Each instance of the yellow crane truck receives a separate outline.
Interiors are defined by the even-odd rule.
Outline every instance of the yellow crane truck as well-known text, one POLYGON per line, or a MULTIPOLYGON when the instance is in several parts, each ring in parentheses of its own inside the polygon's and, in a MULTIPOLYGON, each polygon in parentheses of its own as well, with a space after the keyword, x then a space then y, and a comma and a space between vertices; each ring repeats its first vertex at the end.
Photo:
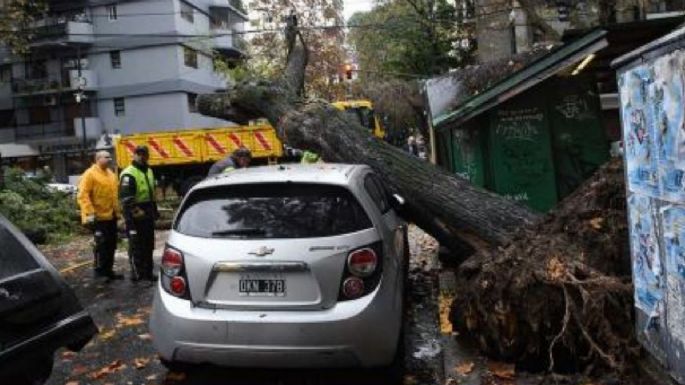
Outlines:
MULTIPOLYGON (((265 164, 274 163, 288 156, 290 151, 285 151, 282 143, 278 138, 274 128, 266 122, 260 124, 200 129, 183 129, 122 135, 114 138, 114 153, 118 168, 122 169, 131 164, 134 149, 139 145, 147 145, 150 151, 149 164, 153 169, 160 186, 170 186, 182 196, 195 184, 204 179, 211 165, 216 161, 225 157, 241 146, 247 147, 252 152, 253 164, 265 164)), ((354 115, 364 127, 368 128, 376 137, 383 138, 385 134, 374 112, 370 100, 336 102, 332 104, 337 108, 354 115)))

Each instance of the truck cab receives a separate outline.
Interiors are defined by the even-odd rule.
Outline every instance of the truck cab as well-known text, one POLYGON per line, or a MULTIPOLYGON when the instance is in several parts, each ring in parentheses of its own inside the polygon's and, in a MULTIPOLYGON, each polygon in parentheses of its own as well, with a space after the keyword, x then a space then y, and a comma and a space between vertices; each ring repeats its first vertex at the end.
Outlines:
POLYGON ((361 125, 369 129, 370 132, 375 136, 381 139, 385 138, 385 131, 380 123, 380 121, 373 108, 372 102, 368 100, 346 100, 332 103, 334 107, 355 117, 361 125))

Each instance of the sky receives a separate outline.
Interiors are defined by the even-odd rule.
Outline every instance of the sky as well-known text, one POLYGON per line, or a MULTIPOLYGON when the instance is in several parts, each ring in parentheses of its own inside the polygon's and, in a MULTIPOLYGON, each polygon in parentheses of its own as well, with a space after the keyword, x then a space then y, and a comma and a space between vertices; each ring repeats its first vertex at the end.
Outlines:
POLYGON ((367 11, 371 9, 375 0, 344 0, 344 16, 346 21, 350 16, 356 12, 361 11, 367 11))

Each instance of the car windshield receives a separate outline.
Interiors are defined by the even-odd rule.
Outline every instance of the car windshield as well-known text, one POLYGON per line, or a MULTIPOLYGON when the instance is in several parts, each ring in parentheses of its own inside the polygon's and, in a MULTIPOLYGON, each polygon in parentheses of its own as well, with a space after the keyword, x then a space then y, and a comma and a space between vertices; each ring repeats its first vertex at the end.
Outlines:
POLYGON ((39 266, 30 253, 25 248, 7 228, 0 224, 0 249, 0 280, 38 268, 39 266))
POLYGON ((363 126, 373 131, 374 127, 374 113, 372 109, 360 107, 352 107, 345 109, 346 113, 352 116, 363 126))
POLYGON ((356 232, 372 227, 371 221, 353 195, 344 188, 337 186, 310 184, 276 183, 225 186, 199 190, 191 194, 182 208, 174 227, 176 231, 185 235, 208 238, 234 238, 245 239, 326 237, 356 232))

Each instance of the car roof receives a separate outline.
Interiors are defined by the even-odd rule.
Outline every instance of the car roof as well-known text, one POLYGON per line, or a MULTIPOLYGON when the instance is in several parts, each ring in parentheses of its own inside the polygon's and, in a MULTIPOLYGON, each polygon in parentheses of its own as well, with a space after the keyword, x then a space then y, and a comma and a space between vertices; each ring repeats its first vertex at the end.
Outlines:
POLYGON ((193 189, 239 184, 272 183, 286 182, 305 183, 315 183, 337 185, 348 185, 355 174, 364 169, 370 168, 365 165, 342 164, 336 163, 315 163, 313 164, 287 164, 242 168, 210 177, 196 185, 193 189))

